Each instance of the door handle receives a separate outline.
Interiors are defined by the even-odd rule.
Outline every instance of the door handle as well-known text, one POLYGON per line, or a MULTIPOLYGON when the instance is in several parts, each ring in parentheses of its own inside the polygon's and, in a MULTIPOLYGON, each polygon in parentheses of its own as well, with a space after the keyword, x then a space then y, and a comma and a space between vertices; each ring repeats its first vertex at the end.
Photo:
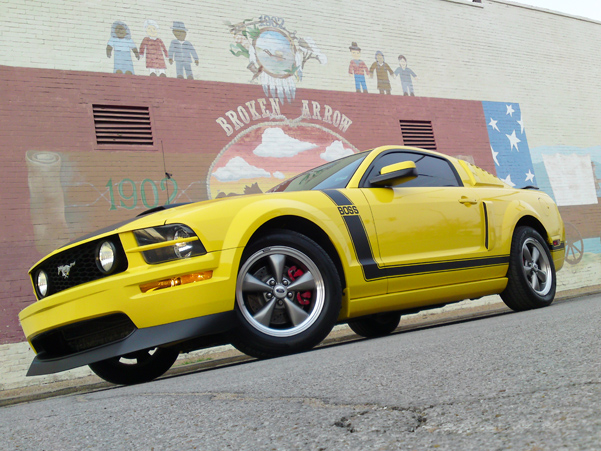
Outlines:
POLYGON ((459 200, 459 202, 465 205, 471 205, 479 203, 477 199, 472 199, 465 196, 462 196, 459 200))

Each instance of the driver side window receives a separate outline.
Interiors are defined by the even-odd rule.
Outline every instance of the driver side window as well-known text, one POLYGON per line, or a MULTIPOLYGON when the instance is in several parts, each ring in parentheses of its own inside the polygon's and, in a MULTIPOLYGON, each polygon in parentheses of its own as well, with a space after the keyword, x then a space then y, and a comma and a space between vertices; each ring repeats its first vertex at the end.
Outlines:
POLYGON ((380 174, 381 169, 386 166, 400 162, 411 161, 415 162, 418 173, 418 177, 402 184, 401 187, 429 187, 452 186, 462 186, 462 182, 455 170, 447 160, 434 156, 425 154, 410 152, 398 152, 392 151, 379 156, 374 162, 371 168, 366 172, 366 176, 362 182, 362 186, 367 187, 371 187, 368 180, 375 176, 380 174))

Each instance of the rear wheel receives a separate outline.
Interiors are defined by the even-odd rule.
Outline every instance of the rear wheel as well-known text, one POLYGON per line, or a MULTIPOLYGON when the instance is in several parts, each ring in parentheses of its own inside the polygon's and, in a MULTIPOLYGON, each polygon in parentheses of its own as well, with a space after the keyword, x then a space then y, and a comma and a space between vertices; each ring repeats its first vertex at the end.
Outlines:
POLYGON ((179 350, 175 348, 152 348, 131 353, 121 357, 117 357, 94 363, 89 365, 93 372, 103 379, 114 384, 127 385, 136 384, 150 381, 162 375, 173 365, 179 354, 179 350))
POLYGON ((508 275, 508 284, 506 288, 501 294, 502 299, 508 307, 516 311, 520 311, 549 306, 553 301, 556 290, 556 270, 546 242, 537 231, 529 227, 517 227, 514 233, 512 242, 508 275))
POLYGON ((236 311, 241 325, 232 332, 231 341, 236 348, 249 355, 259 358, 267 358, 309 350, 322 341, 332 329, 340 312, 341 302, 341 284, 336 268, 328 255, 317 243, 301 234, 290 231, 276 231, 250 245, 243 256, 237 280, 236 295, 236 311))
POLYGON ((388 335, 394 331, 398 326, 400 321, 401 315, 399 312, 389 312, 372 315, 366 317, 350 320, 348 323, 349 327, 358 335, 368 338, 374 338, 388 335))

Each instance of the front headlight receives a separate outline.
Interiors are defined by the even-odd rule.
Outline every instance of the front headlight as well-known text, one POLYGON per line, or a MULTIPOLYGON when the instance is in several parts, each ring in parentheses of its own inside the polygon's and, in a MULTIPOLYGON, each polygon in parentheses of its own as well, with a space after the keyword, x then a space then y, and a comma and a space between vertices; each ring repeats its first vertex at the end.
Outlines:
MULTIPOLYGON (((192 256, 193 248, 192 242, 184 241, 174 244, 174 252, 178 258, 188 258, 192 256)), ((180 227, 175 231, 174 235, 174 239, 177 240, 189 238, 196 236, 189 228, 180 227)))
POLYGON ((150 249, 142 250, 142 254, 146 262, 150 264, 155 264, 175 260, 189 258, 195 256, 206 254, 206 250, 192 229, 185 225, 181 224, 173 224, 169 225, 137 230, 133 232, 139 246, 144 247, 148 246, 150 249))

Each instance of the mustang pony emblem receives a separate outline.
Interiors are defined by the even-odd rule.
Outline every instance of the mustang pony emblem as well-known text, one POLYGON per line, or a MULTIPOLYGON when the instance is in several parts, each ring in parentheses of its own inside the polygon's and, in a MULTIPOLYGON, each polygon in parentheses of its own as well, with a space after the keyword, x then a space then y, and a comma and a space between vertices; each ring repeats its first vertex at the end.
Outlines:
POLYGON ((70 270, 75 264, 76 263, 75 261, 71 263, 71 264, 59 266, 57 269, 58 269, 58 274, 63 276, 64 279, 68 278, 70 270))

